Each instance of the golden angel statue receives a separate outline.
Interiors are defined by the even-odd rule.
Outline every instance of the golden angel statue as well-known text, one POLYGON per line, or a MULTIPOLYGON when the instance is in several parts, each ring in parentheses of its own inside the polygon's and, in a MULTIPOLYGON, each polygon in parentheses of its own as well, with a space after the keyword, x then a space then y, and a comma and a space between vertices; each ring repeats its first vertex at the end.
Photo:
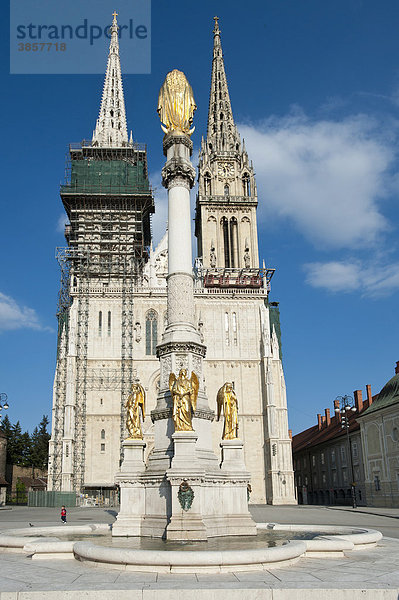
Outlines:
POLYGON ((195 129, 192 125, 194 112, 197 108, 195 102, 192 89, 184 73, 176 69, 167 74, 159 93, 157 113, 160 115, 161 127, 165 134, 172 132, 181 133, 191 136, 195 129))
POLYGON ((175 431, 193 431, 192 422, 192 416, 196 409, 199 384, 197 376, 193 371, 189 380, 187 376, 187 369, 181 368, 177 379, 173 371, 169 377, 169 388, 172 396, 173 404, 173 418, 175 431))
POLYGON ((127 439, 143 439, 143 436, 140 417, 140 411, 144 421, 145 417, 145 392, 141 384, 137 383, 134 383, 131 388, 131 392, 128 397, 125 406, 127 408, 126 425, 129 436, 127 439))
POLYGON ((226 382, 219 390, 217 396, 217 421, 219 421, 221 414, 223 408, 224 416, 224 427, 222 437, 223 440, 238 438, 238 403, 236 395, 234 391, 232 383, 226 382))

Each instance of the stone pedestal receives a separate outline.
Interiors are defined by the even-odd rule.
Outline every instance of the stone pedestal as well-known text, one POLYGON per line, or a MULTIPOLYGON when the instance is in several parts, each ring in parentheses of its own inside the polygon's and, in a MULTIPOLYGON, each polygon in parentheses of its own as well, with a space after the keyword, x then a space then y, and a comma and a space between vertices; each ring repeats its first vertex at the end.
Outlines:
POLYGON ((207 540, 207 534, 206 527, 203 520, 202 499, 202 484, 204 472, 196 451, 196 443, 199 435, 194 431, 177 431, 172 436, 174 447, 174 456, 172 460, 171 468, 167 471, 167 478, 171 487, 172 514, 170 522, 167 527, 166 538, 172 540, 207 540))
POLYGON ((244 459, 243 442, 238 439, 230 439, 228 440, 223 440, 220 444, 222 457, 221 464, 221 468, 222 472, 231 474, 240 475, 249 479, 250 475, 246 468, 244 459))
POLYGON ((113 525, 112 532, 112 536, 137 536, 141 535, 141 529, 142 517, 145 512, 145 489, 142 480, 142 475, 145 471, 144 452, 146 444, 141 440, 128 439, 124 441, 122 445, 124 449, 124 459, 120 470, 115 477, 115 481, 120 487, 120 510, 116 521, 113 525))

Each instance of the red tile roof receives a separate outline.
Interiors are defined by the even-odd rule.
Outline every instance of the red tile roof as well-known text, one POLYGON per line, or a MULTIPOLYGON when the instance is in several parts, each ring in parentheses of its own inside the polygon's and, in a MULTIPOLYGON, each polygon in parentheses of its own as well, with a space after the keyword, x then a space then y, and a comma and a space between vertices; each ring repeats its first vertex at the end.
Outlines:
MULTIPOLYGON (((346 435, 345 429, 342 430, 341 423, 336 416, 333 416, 330 425, 326 427, 326 422, 322 423, 321 429, 316 425, 293 436, 292 443, 293 452, 297 452, 306 448, 313 447, 335 438, 346 435)), ((359 429, 360 425, 356 420, 356 414, 352 412, 349 415, 349 431, 350 433, 359 429)))

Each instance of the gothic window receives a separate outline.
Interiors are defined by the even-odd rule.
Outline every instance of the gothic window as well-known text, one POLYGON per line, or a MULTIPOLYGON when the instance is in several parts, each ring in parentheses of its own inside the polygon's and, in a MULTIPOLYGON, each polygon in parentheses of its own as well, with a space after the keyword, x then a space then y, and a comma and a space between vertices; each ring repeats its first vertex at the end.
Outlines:
POLYGON ((156 355, 157 337, 157 313, 153 310, 149 310, 146 316, 146 355, 156 355))
POLYGON ((108 336, 112 335, 111 334, 111 311, 108 311, 108 336))
POLYGON ((110 112, 110 116, 113 117, 114 116, 114 112, 112 109, 110 112))
POLYGON ((211 177, 209 173, 206 173, 204 177, 204 187, 205 195, 209 195, 211 192, 211 177))
POLYGON ((228 196, 229 194, 229 185, 227 184, 225 184, 224 189, 224 196, 228 196))
POLYGON ((227 311, 225 314, 225 322, 224 326, 225 332, 225 342, 226 346, 229 346, 229 315, 227 311))
POLYGON ((236 347, 237 345, 237 317, 236 312, 233 312, 232 315, 232 323, 233 339, 233 343, 236 347))
POLYGON ((101 431, 101 439, 104 440, 105 440, 105 431, 103 428, 101 431))
POLYGON ((224 255, 225 267, 228 268, 231 266, 230 263, 230 249, 229 238, 228 221, 226 217, 223 217, 221 221, 224 250, 224 255))
POLYGON ((242 180, 243 186, 243 192, 244 196, 251 196, 251 193, 250 178, 247 172, 243 176, 242 180))
POLYGON ((224 116, 223 113, 220 113, 220 120, 223 120, 224 116))
POLYGON ((238 266, 238 236, 237 219, 233 216, 230 221, 230 266, 234 268, 238 266))
POLYGON ((105 452, 105 443, 101 443, 100 450, 101 448, 101 452, 105 452))
POLYGON ((102 332, 102 311, 99 311, 98 324, 98 335, 101 336, 102 332))

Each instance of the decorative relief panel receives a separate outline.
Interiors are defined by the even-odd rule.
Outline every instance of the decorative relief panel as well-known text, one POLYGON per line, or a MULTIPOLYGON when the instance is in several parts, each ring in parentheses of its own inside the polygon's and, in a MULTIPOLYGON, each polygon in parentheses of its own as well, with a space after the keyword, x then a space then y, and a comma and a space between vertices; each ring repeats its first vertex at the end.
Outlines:
POLYGON ((176 354, 175 357, 175 368, 176 374, 180 369, 184 368, 188 370, 189 369, 188 360, 188 355, 184 354, 176 354))
POLYGON ((161 359, 161 381, 160 386, 161 384, 161 389, 167 389, 169 385, 169 374, 171 373, 172 369, 172 358, 169 354, 169 356, 163 356, 161 359))

